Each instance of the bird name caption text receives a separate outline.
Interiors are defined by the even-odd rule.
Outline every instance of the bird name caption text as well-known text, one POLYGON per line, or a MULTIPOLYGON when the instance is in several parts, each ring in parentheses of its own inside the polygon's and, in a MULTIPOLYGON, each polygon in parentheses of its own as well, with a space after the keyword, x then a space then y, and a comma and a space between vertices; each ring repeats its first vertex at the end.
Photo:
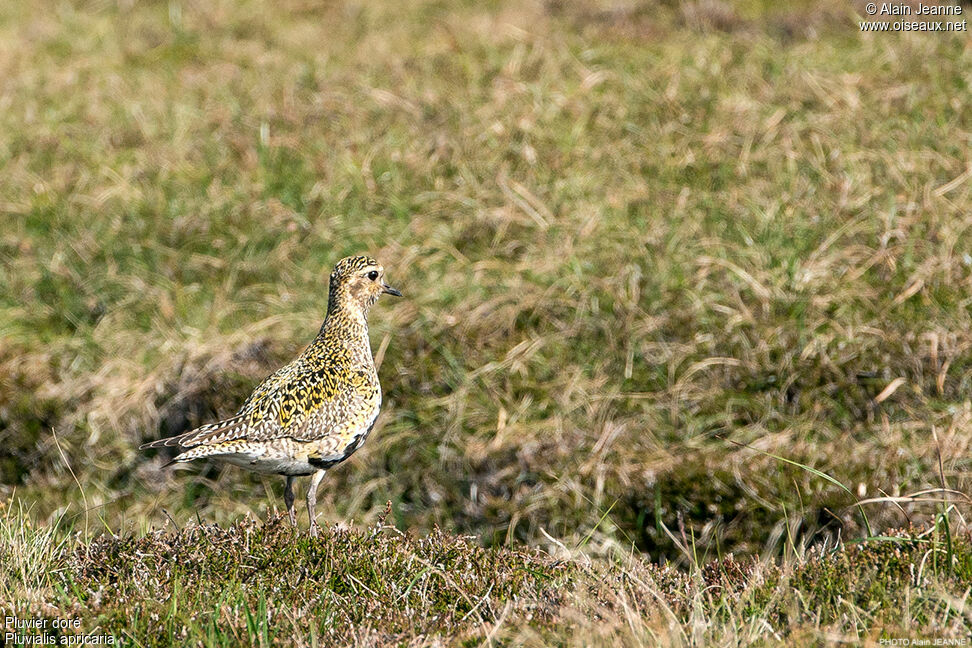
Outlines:
POLYGON ((920 3, 916 5, 897 3, 878 3, 870 2, 864 6, 867 16, 874 19, 858 23, 861 31, 882 32, 920 31, 925 32, 968 32, 968 22, 966 18, 959 19, 964 13, 964 9, 960 4, 950 5, 928 4, 920 3), (947 17, 951 20, 927 20, 931 17, 947 17))
POLYGON ((54 646, 115 645, 115 639, 113 635, 99 634, 65 634, 66 632, 81 631, 81 618, 54 618, 38 617, 22 618, 14 616, 5 616, 3 630, 4 646, 54 646))

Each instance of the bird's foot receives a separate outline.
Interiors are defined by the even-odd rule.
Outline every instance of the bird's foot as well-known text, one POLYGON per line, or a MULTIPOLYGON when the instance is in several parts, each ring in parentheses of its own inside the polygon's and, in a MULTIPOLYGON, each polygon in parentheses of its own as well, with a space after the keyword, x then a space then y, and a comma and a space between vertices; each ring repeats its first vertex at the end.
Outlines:
POLYGON ((318 537, 320 528, 316 521, 312 520, 310 527, 310 535, 315 538, 318 537))
POLYGON ((333 526, 335 530, 342 532, 348 532, 352 530, 352 526, 342 520, 336 522, 333 526))
POLYGON ((292 509, 288 511, 288 515, 291 523, 295 528, 297 525, 297 519, 295 511, 292 509))

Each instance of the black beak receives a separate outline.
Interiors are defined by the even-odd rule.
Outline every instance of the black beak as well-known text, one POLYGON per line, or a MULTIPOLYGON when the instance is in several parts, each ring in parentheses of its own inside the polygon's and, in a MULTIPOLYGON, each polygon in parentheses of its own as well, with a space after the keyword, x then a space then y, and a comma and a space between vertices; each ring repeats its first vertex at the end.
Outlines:
POLYGON ((382 288, 382 292, 398 297, 402 297, 402 293, 398 290, 383 283, 382 288))

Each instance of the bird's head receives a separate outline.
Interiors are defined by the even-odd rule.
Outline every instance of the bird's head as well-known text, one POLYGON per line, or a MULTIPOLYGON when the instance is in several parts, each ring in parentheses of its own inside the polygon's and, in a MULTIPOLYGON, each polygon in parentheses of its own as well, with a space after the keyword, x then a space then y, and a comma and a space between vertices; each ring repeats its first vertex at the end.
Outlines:
POLYGON ((384 281, 384 269, 375 259, 362 255, 345 258, 338 262, 330 275, 328 307, 329 311, 335 307, 356 309, 366 313, 376 302, 382 293, 398 296, 402 296, 398 290, 387 285, 384 281))

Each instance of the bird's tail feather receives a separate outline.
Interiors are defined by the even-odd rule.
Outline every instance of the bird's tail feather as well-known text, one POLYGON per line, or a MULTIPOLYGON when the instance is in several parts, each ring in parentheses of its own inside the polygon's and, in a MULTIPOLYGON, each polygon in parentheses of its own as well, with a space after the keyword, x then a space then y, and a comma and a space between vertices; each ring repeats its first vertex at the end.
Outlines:
POLYGON ((205 425, 185 433, 142 444, 139 449, 146 449, 166 447, 177 447, 183 449, 191 448, 195 446, 206 445, 234 440, 246 435, 247 427, 242 415, 238 415, 231 418, 205 425))
POLYGON ((178 447, 182 445, 182 440, 195 433, 191 431, 182 434, 160 439, 140 445, 138 449, 142 450, 154 448, 169 447, 178 447))

